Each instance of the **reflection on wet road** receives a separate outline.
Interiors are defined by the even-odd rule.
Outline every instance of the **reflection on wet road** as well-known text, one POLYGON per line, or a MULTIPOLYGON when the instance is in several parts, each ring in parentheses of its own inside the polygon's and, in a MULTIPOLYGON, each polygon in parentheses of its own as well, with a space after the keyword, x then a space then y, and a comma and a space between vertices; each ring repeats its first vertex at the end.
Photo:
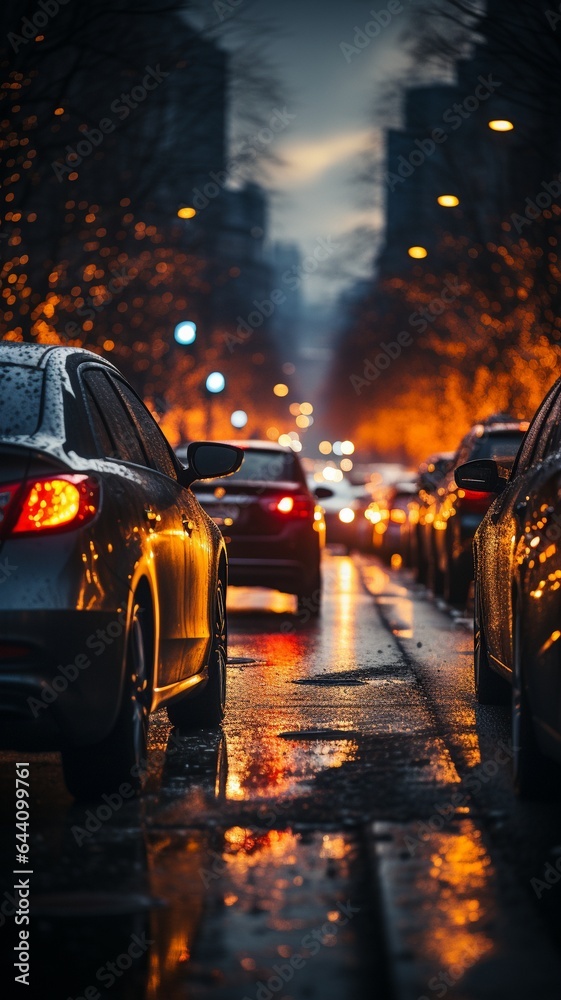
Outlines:
MULTIPOLYGON (((63 1000, 79 997, 184 998, 227 1000, 341 1000, 391 996, 410 998, 434 994, 439 976, 451 997, 554 996, 560 970, 545 925, 555 928, 555 901, 550 897, 540 909, 527 891, 528 873, 539 874, 557 840, 559 807, 538 805, 536 814, 514 802, 510 785, 509 727, 501 710, 476 713, 471 689, 470 632, 425 599, 403 575, 385 572, 373 559, 325 556, 325 604, 319 621, 297 616, 293 598, 270 591, 231 589, 228 708, 223 733, 204 731, 186 737, 171 729, 162 711, 152 719, 147 790, 138 804, 110 796, 86 806, 73 804, 64 790, 57 754, 43 754, 32 759, 33 951, 34 985, 27 994, 63 1000), (524 978, 524 963, 533 968, 533 989, 524 978)), ((15 755, 1 755, 0 782, 3 810, 2 873, 11 871, 11 804, 15 755)), ((15 937, 10 876, 3 887, 0 934, 8 968, 15 937)))

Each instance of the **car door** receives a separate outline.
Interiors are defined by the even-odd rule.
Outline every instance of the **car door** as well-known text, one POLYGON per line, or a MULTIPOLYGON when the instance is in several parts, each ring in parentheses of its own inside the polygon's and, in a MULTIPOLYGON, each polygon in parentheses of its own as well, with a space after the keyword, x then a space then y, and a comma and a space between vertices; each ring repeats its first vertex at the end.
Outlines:
MULTIPOLYGON (((120 389, 121 383, 102 367, 85 366, 79 373, 86 391, 87 405, 97 407, 96 419, 103 422, 106 440, 111 441, 111 453, 105 457, 131 467, 131 478, 127 481, 122 502, 131 508, 133 531, 140 539, 139 552, 151 560, 155 579, 159 621, 159 656, 157 687, 164 687, 175 682, 180 676, 185 653, 186 626, 184 608, 185 561, 182 523, 177 497, 179 483, 153 467, 120 389)), ((123 490, 123 477, 119 476, 118 487, 123 490)))
POLYGON ((182 601, 183 629, 186 654, 179 665, 179 679, 200 671, 205 664, 210 632, 210 598, 212 554, 211 535, 196 498, 190 490, 183 487, 177 482, 177 468, 169 445, 153 418, 144 405, 124 380, 110 376, 121 396, 135 425, 151 466, 164 477, 179 515, 176 525, 173 557, 179 559, 179 549, 183 550, 183 579, 173 599, 182 601))
POLYGON ((492 505, 478 533, 477 549, 478 577, 485 581, 482 593, 487 603, 484 612, 489 654, 508 669, 512 669, 512 627, 513 617, 512 596, 516 555, 523 550, 527 527, 542 463, 546 454, 548 438, 555 421, 559 419, 560 385, 556 383, 539 408, 524 438, 507 485, 492 505))

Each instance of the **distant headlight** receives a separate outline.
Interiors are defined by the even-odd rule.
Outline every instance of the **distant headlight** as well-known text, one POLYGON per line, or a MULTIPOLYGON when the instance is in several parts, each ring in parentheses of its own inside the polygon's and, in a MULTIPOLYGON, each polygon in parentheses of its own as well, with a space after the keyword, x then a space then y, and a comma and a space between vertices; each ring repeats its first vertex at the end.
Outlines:
POLYGON ((338 518, 344 523, 351 523, 355 518, 355 512, 350 508, 346 507, 339 511, 338 518))

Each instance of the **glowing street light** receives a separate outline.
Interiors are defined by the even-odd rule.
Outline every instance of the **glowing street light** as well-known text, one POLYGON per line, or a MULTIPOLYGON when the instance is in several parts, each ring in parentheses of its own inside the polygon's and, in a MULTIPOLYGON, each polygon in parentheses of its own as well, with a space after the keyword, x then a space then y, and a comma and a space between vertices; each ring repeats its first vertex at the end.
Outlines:
POLYGON ((445 207, 456 207, 459 203, 459 199, 457 196, 450 194, 445 194, 438 196, 437 201, 440 206, 445 207))
POLYGON ((209 374, 206 380, 206 387, 207 391, 214 394, 218 394, 224 390, 226 383, 224 375, 220 372, 215 371, 209 374))
POLYGON ((488 122, 488 126, 491 130, 501 132, 505 132, 510 131, 514 129, 514 125, 512 121, 505 119, 496 119, 488 122))
POLYGON ((407 252, 409 256, 415 259, 422 259, 427 257, 428 253, 425 247, 419 246, 413 246, 409 248, 407 252))
POLYGON ((353 454, 355 450, 354 444, 350 440, 346 440, 341 443, 341 450, 342 454, 347 456, 353 454))
POLYGON ((196 340, 197 324, 191 321, 182 321, 176 325, 174 332, 174 338, 180 345, 184 346, 192 344, 196 340))
POLYGON ((274 386, 273 390, 274 394, 280 397, 284 397, 284 396, 288 395, 289 390, 288 386, 282 383, 279 383, 274 386))
POLYGON ((243 410, 235 410, 231 415, 230 419, 231 423, 234 428, 239 429, 245 427, 248 422, 248 417, 247 413, 243 410))
POLYGON ((197 212, 193 207, 189 206, 185 206, 178 209, 177 215, 179 218, 188 220, 196 216, 197 212))

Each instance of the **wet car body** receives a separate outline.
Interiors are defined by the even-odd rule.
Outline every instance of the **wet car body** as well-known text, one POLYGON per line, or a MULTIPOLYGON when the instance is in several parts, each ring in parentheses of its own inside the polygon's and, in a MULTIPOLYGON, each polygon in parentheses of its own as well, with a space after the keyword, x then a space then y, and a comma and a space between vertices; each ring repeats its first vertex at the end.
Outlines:
POLYGON ((13 749, 62 749, 66 781, 74 795, 105 790, 124 775, 135 789, 139 785, 148 714, 163 704, 185 716, 185 695, 205 688, 214 635, 217 586, 226 587, 226 555, 223 539, 186 484, 183 470, 147 409, 114 366, 86 350, 7 343, 0 345, 0 559, 6 574, 0 588, 0 745, 13 749))
POLYGON ((228 549, 229 577, 231 585, 268 587, 298 596, 299 603, 315 613, 319 610, 321 595, 321 551, 325 541, 325 524, 320 507, 308 487, 299 459, 292 450, 271 442, 254 440, 236 442, 245 454, 244 464, 238 473, 226 480, 209 484, 199 483, 195 488, 198 499, 223 533, 228 549))
POLYGON ((454 476, 455 467, 477 459, 489 459, 497 461, 506 473, 512 466, 528 424, 504 415, 498 415, 473 426, 460 444, 449 472, 433 495, 434 499, 434 511, 431 526, 432 545, 430 555, 434 562, 431 573, 431 579, 434 591, 441 594, 452 604, 465 606, 470 586, 473 579, 473 562, 472 547, 475 533, 494 496, 491 492, 484 493, 458 489, 454 476))
POLYGON ((485 516, 475 536, 475 683, 478 700, 483 703, 502 703, 508 695, 508 684, 512 685, 512 717, 515 781, 520 793, 527 796, 551 792, 548 781, 560 788, 561 775, 548 769, 548 756, 561 763, 561 633, 560 628, 561 552, 561 379, 549 392, 531 424, 508 481, 500 476, 502 470, 493 463, 468 463, 455 473, 463 487, 492 489, 499 493, 485 516))

